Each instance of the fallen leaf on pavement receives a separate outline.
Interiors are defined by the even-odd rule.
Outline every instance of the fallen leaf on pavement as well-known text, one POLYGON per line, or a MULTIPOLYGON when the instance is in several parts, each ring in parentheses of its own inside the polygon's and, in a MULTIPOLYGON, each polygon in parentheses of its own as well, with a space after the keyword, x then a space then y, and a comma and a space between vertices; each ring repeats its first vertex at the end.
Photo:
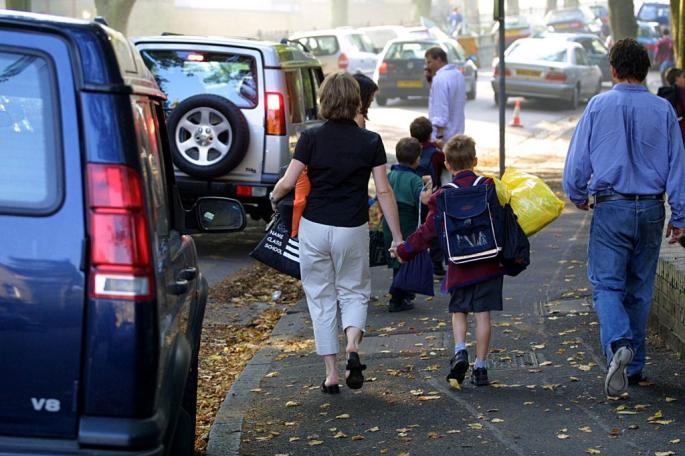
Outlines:
POLYGON ((571 382, 579 382, 580 380, 579 378, 573 376, 569 377, 569 379, 571 382))
POLYGON ((323 444, 323 441, 319 440, 310 440, 309 442, 308 440, 308 445, 311 446, 317 446, 323 444))
POLYGON ((295 401, 289 401, 284 405, 287 407, 294 407, 302 405, 299 402, 295 401))
POLYGON ((345 438, 348 436, 341 431, 339 431, 332 437, 336 439, 345 438))
POLYGON ((642 404, 638 404, 633 408, 637 411, 645 411, 649 406, 650 405, 642 404))
POLYGON ((591 433, 592 431, 592 429, 588 426, 584 426, 577 429, 580 431, 586 433, 591 433))
POLYGON ((300 440, 300 438, 298 437, 290 437, 289 440, 290 443, 295 442, 300 440))
POLYGON ((655 456, 675 456, 676 454, 675 452, 671 451, 662 451, 664 452, 657 451, 656 453, 655 451, 655 456))
POLYGON ((271 378, 278 377, 280 374, 277 372, 271 372, 267 374, 266 373, 265 378, 271 378))
POLYGON ((567 434, 557 434, 557 438, 563 440, 569 439, 571 437, 567 434))
POLYGON ((677 401, 677 399, 672 397, 666 397, 665 400, 668 404, 669 403, 677 401))
POLYGON ((348 414, 340 414, 342 415, 338 415, 337 414, 336 419, 349 419, 350 417, 350 415, 348 414))
POLYGON ((596 455, 601 454, 601 451, 597 449, 593 448, 589 448, 585 450, 585 453, 592 455, 596 455))
POLYGON ((425 395, 423 396, 419 396, 418 399, 420 401, 428 401, 433 400, 440 399, 440 396, 436 395, 425 396, 425 395))
POLYGON ((490 421, 493 423, 500 423, 504 422, 504 420, 499 418, 494 418, 490 421))
POLYGON ((653 421, 658 419, 663 418, 663 414, 661 410, 658 410, 655 414, 647 418, 648 421, 653 421))
POLYGON ((457 390, 461 390, 461 386, 457 380, 456 379, 450 378, 449 381, 450 387, 453 389, 457 390))
POLYGON ((545 361, 541 363, 540 362, 539 366, 547 366, 552 364, 552 362, 550 361, 545 361))
POLYGON ((681 441, 681 439, 672 439, 674 440, 670 440, 669 443, 674 444, 679 444, 681 441))
POLYGON ((366 430, 366 432, 377 432, 381 429, 377 426, 371 428, 366 430))
POLYGON ((613 428, 612 427, 609 433, 612 436, 619 436, 621 433, 621 429, 616 427, 613 428))
POLYGON ((482 424, 478 423, 471 423, 467 425, 469 426, 468 427, 475 430, 479 430, 483 429, 483 428, 482 424))
POLYGON ((352 436, 351 439, 353 441, 360 441, 365 439, 365 437, 361 435, 354 435, 356 436, 352 436))

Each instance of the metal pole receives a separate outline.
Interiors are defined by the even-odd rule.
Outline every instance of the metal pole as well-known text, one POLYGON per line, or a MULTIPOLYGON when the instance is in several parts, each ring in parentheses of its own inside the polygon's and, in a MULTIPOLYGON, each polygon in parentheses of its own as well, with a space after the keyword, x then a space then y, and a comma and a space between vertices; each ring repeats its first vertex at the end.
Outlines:
POLYGON ((505 19, 504 0, 496 0, 499 5, 499 17, 497 18, 499 22, 499 59, 498 63, 499 67, 499 77, 498 81, 499 87, 498 91, 499 111, 499 160, 500 178, 505 173, 505 136, 506 120, 505 116, 506 100, 505 73, 505 62, 504 58, 505 42, 505 19))

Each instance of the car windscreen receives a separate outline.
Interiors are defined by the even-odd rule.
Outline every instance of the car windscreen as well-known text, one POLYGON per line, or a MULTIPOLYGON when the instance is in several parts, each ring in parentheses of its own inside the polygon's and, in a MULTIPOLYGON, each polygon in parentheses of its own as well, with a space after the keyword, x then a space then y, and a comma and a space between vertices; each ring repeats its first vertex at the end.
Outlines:
POLYGON ((425 52, 432 47, 436 45, 432 43, 412 42, 404 42, 400 43, 395 43, 390 46, 386 55, 385 60, 411 60, 416 59, 425 60, 425 52))
POLYGON ((505 56, 510 60, 517 60, 536 61, 534 60, 553 62, 567 62, 567 52, 565 44, 549 40, 532 40, 530 41, 521 41, 514 43, 505 56))
POLYGON ((339 46, 337 38, 332 35, 330 36, 322 36, 302 37, 295 40, 306 46, 313 56, 318 57, 332 55, 339 51, 339 46))
POLYGON ((660 18, 668 18, 670 10, 668 5, 662 5, 644 4, 641 8, 638 15, 638 19, 642 21, 656 21, 660 18))
POLYGON ((59 123, 53 67, 48 59, 39 55, 10 51, 0 51, 0 148, 4 164, 0 168, 0 212, 42 214, 51 212, 59 205, 63 197, 59 123))
POLYGON ((351 34, 346 37, 349 43, 353 48, 359 52, 365 52, 374 53, 374 48, 373 44, 369 38, 365 35, 361 34, 351 34))
POLYGON ((249 55, 229 53, 171 50, 141 50, 143 59, 154 75, 161 89, 168 96, 165 105, 165 109, 172 109, 179 103, 189 97, 200 94, 212 94, 224 97, 240 108, 255 108, 258 103, 258 83, 256 59, 249 55))

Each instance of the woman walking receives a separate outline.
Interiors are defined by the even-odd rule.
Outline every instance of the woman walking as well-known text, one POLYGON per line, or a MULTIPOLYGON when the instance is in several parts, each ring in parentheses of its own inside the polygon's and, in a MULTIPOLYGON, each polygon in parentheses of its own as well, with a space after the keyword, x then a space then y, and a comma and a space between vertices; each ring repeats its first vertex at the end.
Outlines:
POLYGON ((337 313, 339 308, 347 343, 346 383, 349 388, 357 389, 362 387, 364 379, 362 372, 366 366, 361 363, 358 351, 365 327, 370 290, 369 266, 368 191, 369 177, 373 175, 378 200, 391 230, 394 246, 402 242, 395 199, 386 174, 386 155, 380 135, 358 127, 354 120, 361 108, 359 85, 350 74, 336 73, 328 76, 319 88, 320 114, 326 121, 323 125, 303 131, 298 141, 294 155, 284 176, 277 183, 271 195, 272 206, 293 189, 299 175, 306 166, 312 188, 299 227, 301 277, 313 326, 317 354, 323 356, 326 369, 326 378, 320 387, 324 393, 339 393, 336 355, 339 350, 337 324, 337 313))

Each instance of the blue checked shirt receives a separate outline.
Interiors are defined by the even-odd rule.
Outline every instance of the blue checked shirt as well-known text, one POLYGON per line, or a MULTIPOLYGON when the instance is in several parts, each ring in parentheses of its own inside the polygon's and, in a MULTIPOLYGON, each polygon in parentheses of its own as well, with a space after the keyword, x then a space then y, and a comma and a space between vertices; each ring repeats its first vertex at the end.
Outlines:
POLYGON ((589 196, 604 190, 612 190, 619 193, 647 195, 667 193, 672 213, 671 224, 679 228, 685 227, 685 149, 676 116, 669 102, 652 94, 642 84, 615 84, 611 91, 595 96, 588 104, 576 128, 570 144, 564 170, 563 185, 565 191, 574 203, 581 204, 588 200, 589 196))

